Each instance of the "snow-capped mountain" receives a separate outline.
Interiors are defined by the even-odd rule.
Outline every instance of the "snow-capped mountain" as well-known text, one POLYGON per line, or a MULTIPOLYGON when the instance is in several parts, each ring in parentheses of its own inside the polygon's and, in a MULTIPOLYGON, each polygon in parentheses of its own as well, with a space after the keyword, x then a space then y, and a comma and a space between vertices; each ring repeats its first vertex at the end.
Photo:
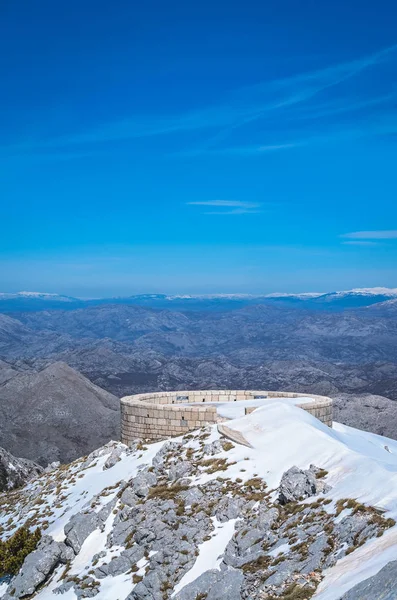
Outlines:
MULTIPOLYGON (((35 594, 36 600, 73 600, 94 596, 99 600, 236 600, 249 599, 379 600, 396 598, 397 514, 397 442, 335 423, 332 430, 303 410, 284 402, 271 401, 251 414, 227 423, 232 442, 211 426, 172 440, 148 444, 138 441, 130 448, 114 441, 68 466, 48 471, 17 492, 1 496, 0 536, 11 548, 13 537, 21 525, 42 529, 34 535, 35 550, 26 556, 18 575, 14 562, 8 567, 13 571, 0 586, 0 597, 4 600, 23 598, 35 594)), ((0 563, 0 577, 8 574, 0 563)))
MULTIPOLYGON (((383 302, 392 298, 397 298, 397 289, 374 287, 376 288, 362 288, 340 291, 334 291, 325 293, 317 292, 287 293, 251 294, 185 294, 177 295, 155 294, 146 294, 114 299, 115 303, 128 303, 147 306, 155 308, 164 308, 181 310, 198 309, 229 310, 256 304, 276 304, 281 306, 314 309, 319 310, 335 310, 352 309, 383 302)), ((100 302, 111 302, 111 298, 100 302)))
POLYGON ((392 298, 397 296, 397 288, 373 287, 375 288, 359 288, 348 290, 332 292, 324 294, 318 296, 325 297, 338 297, 340 298, 348 296, 376 296, 374 297, 382 296, 392 298))
POLYGON ((23 291, 15 293, 0 293, 0 300, 25 299, 38 300, 51 301, 55 300, 61 302, 73 302, 77 299, 72 297, 53 293, 23 291))
POLYGON ((14 312, 21 311, 42 310, 55 309, 59 308, 64 309, 77 308, 84 304, 79 300, 70 296, 52 293, 40 292, 23 291, 14 293, 0 293, 0 312, 14 312))
POLYGON ((124 297, 115 297, 84 300, 69 296, 50 293, 30 292, 6 293, 0 293, 0 312, 9 312, 56 309, 70 310, 76 308, 83 308, 97 305, 112 304, 134 305, 169 310, 214 310, 218 311, 236 309, 257 304, 261 304, 321 310, 337 310, 352 309, 371 305, 397 297, 397 289, 383 288, 360 288, 349 290, 323 293, 317 292, 252 294, 234 293, 212 294, 141 294, 124 297))
POLYGON ((386 301, 393 298, 397 298, 397 288, 390 288, 377 287, 373 288, 359 288, 350 290, 331 292, 320 296, 313 300, 313 305, 320 305, 338 308, 354 308, 364 306, 369 306, 377 303, 386 301))

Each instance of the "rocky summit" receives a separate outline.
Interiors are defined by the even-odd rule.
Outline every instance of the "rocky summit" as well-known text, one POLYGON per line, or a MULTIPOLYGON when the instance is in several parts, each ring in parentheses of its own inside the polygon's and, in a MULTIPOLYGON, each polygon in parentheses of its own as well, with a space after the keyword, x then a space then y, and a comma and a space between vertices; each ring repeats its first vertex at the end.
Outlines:
POLYGON ((270 402, 252 413, 228 423, 230 438, 222 437, 215 424, 176 438, 150 444, 138 439, 129 447, 113 441, 68 465, 50 467, 20 489, 0 495, 0 578, 0 599, 13 600, 34 596, 37 600, 73 600, 95 596, 99 600, 263 600, 390 600, 397 597, 397 573, 395 567, 397 548, 397 442, 335 423, 333 430, 296 406, 270 402), (9 550, 18 542, 20 564, 9 560, 9 550))

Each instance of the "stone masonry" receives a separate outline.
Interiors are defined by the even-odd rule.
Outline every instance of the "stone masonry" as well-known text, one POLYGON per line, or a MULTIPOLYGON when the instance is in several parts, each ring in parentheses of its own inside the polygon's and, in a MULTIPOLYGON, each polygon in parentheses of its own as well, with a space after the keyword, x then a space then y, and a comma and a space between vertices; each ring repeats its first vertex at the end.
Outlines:
MULTIPOLYGON (((313 402, 306 402, 297 406, 307 411, 328 426, 332 427, 332 399, 324 396, 302 394, 289 392, 234 390, 203 390, 199 391, 177 391, 142 394, 127 396, 121 399, 121 441, 128 445, 137 438, 142 438, 154 441, 182 435, 205 425, 228 421, 217 414, 216 406, 208 403, 220 402, 221 403, 263 398, 289 398, 310 397, 313 402)), ((248 407, 246 413, 252 412, 256 408, 248 407)))

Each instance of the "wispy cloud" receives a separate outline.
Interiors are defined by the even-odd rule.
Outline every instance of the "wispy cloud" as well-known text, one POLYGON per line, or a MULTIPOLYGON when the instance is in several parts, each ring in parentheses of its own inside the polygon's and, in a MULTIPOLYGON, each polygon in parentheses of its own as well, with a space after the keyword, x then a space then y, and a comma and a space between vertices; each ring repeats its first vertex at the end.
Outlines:
POLYGON ((379 245, 377 242, 364 240, 355 240, 353 241, 344 241, 341 243, 345 245, 360 246, 375 246, 379 245))
POLYGON ((397 239, 397 230, 374 230, 372 231, 360 231, 347 233, 341 235, 342 238, 346 238, 354 240, 368 240, 391 239, 397 239))
POLYGON ((259 207, 260 205, 259 203, 255 203, 235 200, 211 200, 207 201, 197 201, 187 202, 188 205, 195 205, 225 207, 253 208, 259 207))
POLYGON ((205 211, 204 214, 211 215, 230 215, 253 214, 260 212, 261 203, 235 200, 209 200, 207 201, 194 201, 185 203, 188 205, 193 205, 209 207, 216 207, 226 210, 210 211, 205 211))
POLYGON ((196 153, 212 152, 245 153, 261 153, 277 151, 296 147, 305 143, 305 139, 289 140, 277 140, 277 132, 273 132, 273 139, 267 143, 258 144, 255 148, 245 144, 233 144, 231 148, 220 148, 226 138, 232 136, 237 129, 243 128, 257 121, 269 119, 269 123, 274 124, 275 117, 280 116, 280 130, 285 133, 285 128, 281 127, 287 117, 297 125, 300 111, 309 119, 325 118, 331 114, 343 113, 348 105, 351 112, 372 106, 382 106, 391 102, 392 94, 385 93, 376 97, 371 96, 371 86, 366 87, 368 96, 352 102, 349 98, 341 98, 334 104, 329 99, 311 112, 309 103, 325 91, 338 86, 389 60, 394 60, 397 56, 397 45, 393 45, 370 55, 313 71, 306 72, 276 80, 272 80, 245 87, 230 94, 212 106, 168 115, 148 115, 134 114, 118 120, 94 126, 89 129, 66 135, 55 135, 46 138, 22 141, 6 149, 19 154, 51 148, 63 148, 97 144, 129 140, 194 131, 201 131, 206 138, 201 144, 196 153))
MULTIPOLYGON (((256 155, 286 150, 300 147, 307 144, 307 140, 302 139, 292 142, 277 144, 260 145, 227 147, 215 148, 209 148, 205 149, 206 154, 218 155, 256 155)), ((195 149, 197 150, 177 153, 186 156, 191 156, 203 154, 203 149, 195 149)))

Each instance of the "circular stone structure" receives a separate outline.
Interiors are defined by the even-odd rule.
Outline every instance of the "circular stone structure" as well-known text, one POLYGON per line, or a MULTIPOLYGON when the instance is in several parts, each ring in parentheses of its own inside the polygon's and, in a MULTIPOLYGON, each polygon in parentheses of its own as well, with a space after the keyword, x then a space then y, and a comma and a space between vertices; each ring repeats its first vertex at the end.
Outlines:
POLYGON ((208 424, 224 423, 233 418, 239 417, 249 413, 266 403, 268 399, 290 400, 293 404, 305 410, 328 426, 332 428, 332 398, 316 395, 308 395, 290 392, 263 391, 245 390, 201 390, 199 391, 175 391, 150 393, 128 396, 121 398, 121 441, 128 445, 137 438, 142 438, 154 441, 181 435, 208 424))

